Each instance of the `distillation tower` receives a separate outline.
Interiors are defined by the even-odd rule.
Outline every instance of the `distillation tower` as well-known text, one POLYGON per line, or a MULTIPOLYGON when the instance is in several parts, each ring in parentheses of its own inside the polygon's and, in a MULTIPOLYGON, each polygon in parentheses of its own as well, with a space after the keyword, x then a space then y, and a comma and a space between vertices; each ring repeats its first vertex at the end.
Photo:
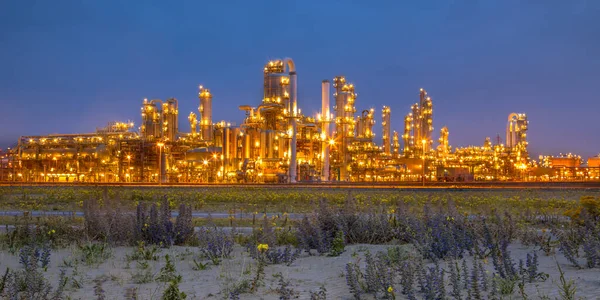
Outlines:
POLYGON ((404 157, 419 157, 425 155, 432 150, 433 141, 432 137, 433 125, 433 106, 432 101, 425 90, 421 88, 419 95, 420 101, 411 106, 411 112, 404 118, 404 133, 403 137, 404 145, 404 157))

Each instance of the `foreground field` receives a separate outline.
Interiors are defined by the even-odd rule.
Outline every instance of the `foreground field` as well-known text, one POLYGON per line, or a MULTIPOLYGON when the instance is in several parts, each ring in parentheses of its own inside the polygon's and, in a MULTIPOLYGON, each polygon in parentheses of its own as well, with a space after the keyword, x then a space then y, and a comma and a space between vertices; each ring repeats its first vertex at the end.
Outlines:
MULTIPOLYGON (((80 260, 81 254, 77 248, 60 250, 52 255, 49 269, 42 274, 52 282, 59 282, 60 270, 66 270, 68 281, 64 294, 71 299, 116 299, 160 299, 170 283, 161 281, 161 270, 166 265, 165 256, 168 255, 173 262, 175 272, 183 278, 179 284, 179 290, 185 293, 188 299, 213 299, 230 298, 233 291, 244 284, 251 286, 256 278, 258 262, 249 256, 242 247, 236 246, 231 254, 232 258, 223 260, 218 266, 209 261, 200 259, 206 266, 204 270, 198 269, 193 260, 203 256, 196 247, 174 247, 162 250, 156 254, 157 260, 133 260, 129 258, 136 249, 129 247, 118 247, 111 250, 110 257, 100 262, 87 265, 80 260)), ((353 245, 347 247, 343 253, 337 257, 302 255, 289 265, 283 264, 269 265, 265 267, 260 283, 255 292, 240 295, 244 299, 279 299, 284 296, 301 299, 309 299, 321 290, 327 299, 354 299, 347 282, 346 269, 348 263, 358 263, 364 269, 366 252, 375 255, 379 252, 387 254, 396 247, 387 245, 353 245)), ((523 292, 533 300, 547 297, 551 299, 560 298, 561 289, 560 274, 556 266, 555 257, 542 255, 539 259, 539 274, 549 274, 547 279, 526 285, 523 292)), ((576 296, 580 298, 595 299, 600 296, 597 270, 563 267, 567 280, 574 280, 577 284, 576 296)), ((0 267, 5 268, 18 269, 18 257, 3 251, 0 255, 0 267)), ((533 252, 534 248, 517 244, 509 247, 513 258, 525 260, 528 253, 533 252)), ((407 295, 402 295, 402 284, 391 283, 392 290, 396 292, 396 299, 407 299, 407 295)), ((495 269, 490 262, 484 265, 485 272, 488 276, 488 289, 492 288, 491 275, 495 269)), ((502 295, 498 294, 498 298, 522 299, 519 288, 515 286, 513 295, 502 295)), ((416 258, 419 254, 405 245, 407 258, 412 255, 416 258)), ((441 268, 448 273, 453 261, 441 263, 441 268)), ((467 268, 471 268, 474 259, 466 258, 467 268)), ((449 292, 453 290, 451 283, 447 282, 444 286, 449 292)), ((464 300, 468 295, 468 290, 463 290, 460 295, 464 300)), ((372 299, 376 296, 365 294, 361 298, 372 299)), ((566 260, 558 258, 559 263, 566 265, 566 260)), ((394 263, 401 267, 403 262, 399 261, 394 263)), ((426 267, 435 268, 434 264, 430 263, 426 267)), ((482 285, 481 294, 487 294, 482 285)), ((447 294, 448 299, 458 298, 447 294)), ((415 291, 420 290, 415 284, 415 291)))
MULTIPOLYGON (((45 190, 22 190, 23 201, 35 201, 44 208, 54 205, 75 205, 70 216, 47 216, 32 211, 0 219, 5 225, 0 236, 0 294, 8 299, 216 299, 593 299, 600 297, 598 277, 600 266, 600 198, 595 190, 556 191, 534 190, 473 191, 323 190, 273 190, 256 188, 231 190, 130 190, 126 189, 72 190, 45 190), (222 210, 217 220, 204 214, 213 210, 222 210), (200 206, 195 197, 204 197, 200 206)), ((2 194, 6 207, 20 203, 14 189, 12 194, 2 194)))
POLYGON ((59 186, 46 186, 42 187, 26 186, 14 187, 0 186, 0 210, 39 211, 82 211, 84 200, 95 199, 120 201, 124 208, 133 209, 141 202, 168 200, 173 209, 182 204, 188 205, 195 211, 249 213, 259 212, 292 213, 303 213, 310 212, 319 200, 327 200, 330 204, 341 205, 350 197, 362 205, 383 206, 395 207, 400 202, 411 205, 422 205, 427 202, 446 202, 451 199, 459 209, 467 209, 471 207, 493 206, 518 211, 528 208, 535 209, 570 209, 574 201, 586 195, 600 195, 600 188, 562 189, 439 189, 347 188, 292 188, 288 187, 276 188, 249 187, 117 187, 59 186))

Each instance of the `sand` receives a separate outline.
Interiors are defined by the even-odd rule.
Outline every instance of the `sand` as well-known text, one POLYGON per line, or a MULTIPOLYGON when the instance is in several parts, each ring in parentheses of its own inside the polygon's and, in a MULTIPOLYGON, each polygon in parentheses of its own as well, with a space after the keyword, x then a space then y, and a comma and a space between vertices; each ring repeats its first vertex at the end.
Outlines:
MULTIPOLYGON (((264 284, 254 294, 242 294, 240 299, 280 299, 277 290, 279 280, 272 275, 280 272, 291 284, 291 288, 297 292, 298 299, 310 299, 310 291, 317 291, 322 284, 327 289, 327 299, 353 299, 346 283, 344 272, 345 265, 363 256, 367 250, 373 253, 386 250, 387 245, 353 245, 346 247, 346 251, 339 257, 311 256, 305 253, 291 265, 270 265, 266 267, 264 284)), ((137 262, 127 263, 126 255, 134 252, 132 247, 120 247, 111 249, 112 254, 110 258, 99 265, 87 266, 82 263, 74 263, 78 256, 78 249, 73 248, 57 250, 52 252, 50 268, 44 274, 54 287, 57 283, 60 266, 70 261, 72 266, 66 268, 68 275, 82 284, 81 288, 68 288, 67 295, 72 299, 96 299, 94 292, 95 280, 104 277, 103 289, 107 299, 123 299, 127 289, 137 288, 138 299, 159 299, 167 284, 154 282, 135 285, 132 278, 136 273, 143 272, 138 269, 137 262)), ((188 247, 175 247, 160 250, 158 261, 149 261, 149 270, 156 275, 165 263, 164 255, 168 254, 173 258, 177 272, 184 278, 180 285, 180 290, 186 293, 189 299, 222 299, 227 297, 227 289, 245 278, 249 279, 255 274, 256 262, 237 244, 232 258, 224 260, 220 265, 209 265, 207 270, 196 271, 192 267, 192 259, 198 255, 198 248, 188 247)), ((600 299, 600 269, 577 269, 571 266, 560 253, 556 257, 568 279, 573 279, 577 285, 577 296, 589 299, 600 299)), ((544 294, 552 299, 559 297, 557 285, 559 278, 554 256, 546 256, 539 251, 540 270, 550 275, 548 280, 527 285, 526 291, 530 299, 540 299, 544 294)), ((0 252, 0 269, 3 273, 6 267, 19 268, 18 255, 13 255, 5 250, 0 252)), ((515 261, 526 258, 526 254, 535 249, 517 244, 513 244, 509 248, 515 261)), ((508 299, 520 299, 516 290, 514 295, 508 299)), ((485 267, 493 273, 491 261, 485 267)), ((395 289, 399 292, 400 286, 396 285, 395 289)), ((404 299, 401 294, 396 299, 404 299)))

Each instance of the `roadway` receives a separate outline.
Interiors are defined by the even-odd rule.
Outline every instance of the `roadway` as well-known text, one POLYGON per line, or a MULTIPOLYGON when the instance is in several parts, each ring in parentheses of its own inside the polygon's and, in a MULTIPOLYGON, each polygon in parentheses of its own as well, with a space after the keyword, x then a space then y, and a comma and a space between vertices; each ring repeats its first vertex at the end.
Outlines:
POLYGON ((138 188, 142 187, 163 188, 269 188, 277 189, 282 188, 286 189, 295 188, 336 189, 438 189, 537 189, 600 189, 600 181, 536 182, 502 181, 503 182, 474 181, 476 182, 428 182, 424 185, 416 182, 346 182, 324 183, 313 183, 273 184, 247 183, 242 184, 232 183, 213 183, 209 184, 205 183, 192 184, 188 183, 168 183, 163 184, 151 183, 67 183, 63 182, 57 183, 50 183, 46 182, 36 183, 4 182, 0 182, 0 187, 100 187, 131 187, 138 188))

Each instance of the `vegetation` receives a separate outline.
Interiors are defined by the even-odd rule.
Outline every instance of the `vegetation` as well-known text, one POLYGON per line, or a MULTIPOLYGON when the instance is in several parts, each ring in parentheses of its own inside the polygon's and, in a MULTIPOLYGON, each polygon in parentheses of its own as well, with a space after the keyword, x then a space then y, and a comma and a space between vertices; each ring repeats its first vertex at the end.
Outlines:
MULTIPOLYGON (((600 197, 585 195, 585 191, 504 191, 426 192, 387 190, 372 190, 349 193, 343 190, 278 189, 244 188, 229 190, 218 189, 143 188, 13 188, 1 187, 0 206, 7 208, 18 204, 25 213, 21 216, 0 218, 8 225, 0 236, 0 247, 11 253, 23 267, 6 270, 0 280, 0 296, 26 298, 33 294, 44 294, 41 299, 54 299, 92 282, 79 274, 78 265, 100 267, 113 257, 116 247, 130 247, 119 263, 135 265, 129 280, 113 275, 112 281, 134 284, 161 284, 155 298, 184 299, 189 296, 180 289, 180 284, 194 280, 177 272, 176 265, 182 261, 197 274, 228 266, 228 262, 240 254, 244 260, 243 274, 219 279, 227 282, 221 292, 221 296, 236 299, 247 293, 257 293, 269 288, 283 299, 299 298, 323 299, 327 297, 325 287, 302 296, 293 288, 297 285, 288 273, 270 272, 302 265, 302 260, 310 256, 319 256, 323 259, 344 259, 345 268, 341 271, 349 292, 358 300, 365 296, 386 299, 404 298, 413 299, 494 299, 517 294, 526 300, 533 287, 548 280, 550 275, 540 271, 540 256, 562 255, 573 267, 584 269, 600 269, 600 197), (47 270, 52 267, 52 250, 73 248, 73 258, 64 260, 63 266, 70 269, 72 273, 63 272, 55 289, 50 285, 47 270), (68 208, 82 215, 35 217, 28 213, 31 209, 68 208), (192 213, 197 210, 227 212, 229 218, 195 220, 192 213), (516 242, 529 248, 528 253, 516 257, 510 250, 516 242), (385 245, 381 251, 361 251, 358 245, 385 245), (173 246, 186 246, 186 253, 175 255, 173 246), (241 234, 240 227, 250 227, 249 234, 241 234)), ((567 279, 559 264, 560 278, 551 278, 563 299, 574 299, 575 291, 580 292, 574 281, 567 279)), ((93 280, 95 297, 103 298, 111 274, 93 280)), ((138 289, 122 287, 127 297, 136 298, 138 289)))

